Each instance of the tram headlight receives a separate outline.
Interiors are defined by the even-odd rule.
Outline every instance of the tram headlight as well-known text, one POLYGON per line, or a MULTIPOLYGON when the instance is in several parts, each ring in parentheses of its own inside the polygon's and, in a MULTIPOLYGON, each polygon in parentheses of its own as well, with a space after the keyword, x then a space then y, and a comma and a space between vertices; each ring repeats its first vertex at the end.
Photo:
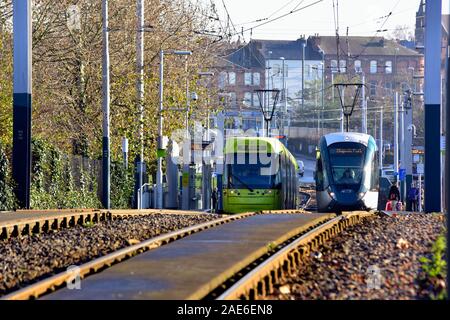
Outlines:
POLYGON ((265 193, 268 194, 272 194, 273 191, 271 190, 269 190, 265 193))
POLYGON ((336 200, 336 196, 335 192, 332 191, 331 188, 328 188, 327 191, 329 195, 332 199, 336 200))

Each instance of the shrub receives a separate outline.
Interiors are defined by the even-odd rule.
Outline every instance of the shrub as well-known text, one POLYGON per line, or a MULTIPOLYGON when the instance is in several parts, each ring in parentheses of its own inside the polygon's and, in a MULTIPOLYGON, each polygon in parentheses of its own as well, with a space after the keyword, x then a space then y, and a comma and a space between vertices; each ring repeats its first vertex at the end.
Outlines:
POLYGON ((13 185, 12 181, 10 177, 10 171, 9 162, 1 144, 0 145, 0 211, 4 211, 13 210, 16 203, 14 194, 13 189, 13 185))

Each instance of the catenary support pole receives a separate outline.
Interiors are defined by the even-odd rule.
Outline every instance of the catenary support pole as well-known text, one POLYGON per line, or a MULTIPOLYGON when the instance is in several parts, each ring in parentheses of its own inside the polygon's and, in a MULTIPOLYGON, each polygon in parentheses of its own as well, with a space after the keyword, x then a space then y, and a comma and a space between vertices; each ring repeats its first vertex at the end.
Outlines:
POLYGON ((324 135, 324 127, 325 101, 325 55, 323 51, 322 52, 322 79, 321 101, 322 106, 321 119, 321 135, 324 135))
MULTIPOLYGON (((446 167, 445 168, 446 176, 445 174, 446 192, 446 198, 447 232, 447 295, 447 299, 450 299, 450 275, 448 271, 449 260, 450 254, 450 221, 449 217, 450 197, 450 180, 449 175, 450 171, 450 152, 449 154, 450 146, 450 51, 449 53, 450 45, 450 39, 448 36, 447 51, 447 71, 446 94, 446 125, 445 123, 446 130, 445 163, 446 167)), ((450 30, 450 20, 446 30, 450 30)))
POLYGON ((13 7, 14 60, 13 91, 13 154, 12 158, 13 178, 16 184, 15 191, 19 207, 28 209, 30 206, 30 185, 31 163, 31 126, 32 104, 32 0, 14 0, 13 7))
POLYGON ((102 198, 102 204, 105 209, 110 209, 110 80, 109 69, 110 65, 109 56, 109 47, 108 4, 108 0, 103 0, 102 12, 103 14, 103 56, 102 77, 103 99, 103 145, 102 168, 103 183, 102 198))
MULTIPOLYGON (((399 145, 400 157, 400 166, 399 170, 402 169, 406 169, 405 164, 405 159, 406 157, 405 150, 405 106, 404 101, 400 102, 400 128, 399 127, 400 133, 400 141, 399 145)), ((401 177, 404 178, 400 181, 400 185, 401 201, 405 204, 406 202, 406 183, 405 178, 407 177, 401 177)))
POLYGON ((185 124, 185 143, 184 152, 190 154, 184 157, 183 165, 182 180, 182 210, 191 210, 191 193, 190 182, 191 184, 190 173, 191 155, 192 151, 191 136, 189 126, 190 102, 189 91, 190 93, 189 86, 188 65, 188 61, 186 57, 185 63, 186 85, 185 89, 186 101, 185 124), (187 140, 189 142, 187 145, 187 140))
POLYGON ((396 180, 398 183, 399 163, 399 131, 398 127, 399 103, 399 96, 398 92, 395 92, 394 101, 394 172, 398 175, 396 176, 396 180))
POLYGON ((367 133, 367 105, 365 87, 365 75, 363 72, 362 77, 362 120, 362 133, 368 134, 367 133))
POLYGON ((138 188, 140 201, 137 208, 142 209, 143 194, 144 176, 143 178, 144 171, 143 167, 144 163, 144 92, 144 0, 137 0, 137 23, 136 46, 136 63, 137 79, 136 84, 137 100, 137 107, 139 118, 139 138, 140 148, 139 177, 138 181, 139 189, 138 188))
MULTIPOLYGON (((160 52, 160 75, 159 73, 160 80, 159 93, 158 124, 158 151, 163 149, 162 143, 163 145, 163 107, 164 73, 164 52, 162 49, 160 52)), ((163 178, 162 163, 163 157, 158 153, 157 163, 156 182, 156 204, 155 208, 162 209, 163 205, 163 178)))
MULTIPOLYGON (((402 161, 406 170, 406 195, 409 195, 411 187, 413 181, 412 158, 412 153, 413 135, 414 131, 413 126, 413 112, 411 100, 406 103, 407 108, 404 115, 405 119, 404 132, 405 139, 404 140, 404 147, 405 151, 404 154, 404 158, 402 161)), ((409 201, 407 196, 406 204, 407 204, 406 208, 409 212, 412 208, 411 201, 409 201)))
POLYGON ((379 141, 380 139, 379 156, 379 161, 380 171, 380 175, 382 174, 383 162, 383 151, 384 147, 383 136, 383 128, 384 122, 383 124, 384 113, 384 109, 383 111, 384 105, 382 105, 380 113, 380 134, 379 141))
POLYGON ((305 104, 304 106, 305 94, 305 58, 306 44, 306 40, 303 40, 302 45, 302 109, 304 112, 305 108, 304 110, 305 104))
POLYGON ((442 0, 426 1, 425 54, 425 154, 425 212, 441 212, 441 173, 440 152, 441 122, 440 118, 441 84, 440 80, 441 64, 441 39, 442 29, 441 20, 442 0))

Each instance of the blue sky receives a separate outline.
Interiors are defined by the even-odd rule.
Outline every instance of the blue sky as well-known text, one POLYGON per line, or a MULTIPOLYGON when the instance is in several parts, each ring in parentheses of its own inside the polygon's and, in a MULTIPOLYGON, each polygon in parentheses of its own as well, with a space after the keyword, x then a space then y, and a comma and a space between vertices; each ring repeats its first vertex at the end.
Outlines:
MULTIPOLYGON (((419 5, 420 0, 339 0, 339 16, 340 34, 345 35, 347 27, 349 27, 349 35, 358 36, 365 35, 372 36, 381 28, 389 31, 376 34, 386 36, 397 26, 408 26, 413 32, 415 21, 415 14, 419 5), (392 11, 392 15, 388 19, 383 18, 392 11)), ((263 39, 296 39, 303 34, 310 35, 316 33, 323 35, 334 35, 335 23, 333 11, 333 0, 325 0, 308 8, 292 14, 284 18, 256 28, 252 32, 252 38, 263 39)), ((239 32, 243 26, 246 30, 259 23, 247 23, 255 20, 268 18, 272 19, 289 12, 296 7, 301 8, 314 2, 317 0, 281 0, 277 1, 269 0, 213 0, 224 23, 226 22, 226 15, 222 1, 224 1, 234 25, 239 32)), ((449 6, 449 0, 443 0, 443 10, 447 13, 449 6)), ((250 36, 250 31, 246 31, 245 38, 248 42, 250 36)), ((208 2, 211 0, 203 0, 208 2)))

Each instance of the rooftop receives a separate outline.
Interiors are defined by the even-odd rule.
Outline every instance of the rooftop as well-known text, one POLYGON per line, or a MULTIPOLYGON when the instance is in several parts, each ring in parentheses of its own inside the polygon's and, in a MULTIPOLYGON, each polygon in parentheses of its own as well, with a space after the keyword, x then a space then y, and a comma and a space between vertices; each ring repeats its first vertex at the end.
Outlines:
MULTIPOLYGON (((340 38, 340 55, 347 55, 347 51, 351 57, 355 58, 361 55, 376 56, 374 55, 395 56, 422 56, 414 50, 405 47, 393 40, 389 40, 382 37, 370 37, 364 36, 360 37, 356 36, 346 37, 344 36, 340 38)), ((314 41, 326 54, 332 55, 336 55, 337 51, 337 46, 336 37, 332 36, 321 36, 310 38, 310 41, 314 41)))

